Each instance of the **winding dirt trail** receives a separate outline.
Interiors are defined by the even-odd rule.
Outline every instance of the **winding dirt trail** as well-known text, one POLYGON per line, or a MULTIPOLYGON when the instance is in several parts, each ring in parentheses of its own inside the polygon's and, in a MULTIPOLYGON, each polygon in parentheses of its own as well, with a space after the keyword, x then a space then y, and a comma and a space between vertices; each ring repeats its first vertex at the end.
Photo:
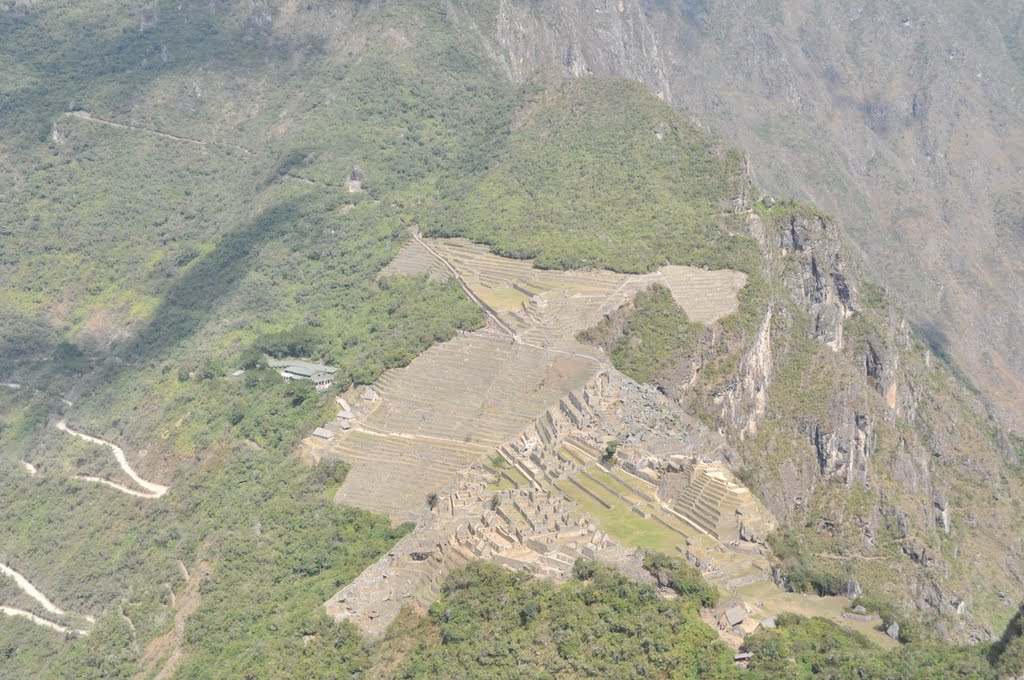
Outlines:
POLYGON ((140 487, 146 492, 134 491, 124 486, 111 481, 95 477, 79 476, 77 478, 104 484, 127 494, 150 499, 160 498, 167 493, 169 487, 142 479, 131 467, 122 449, 113 443, 88 435, 71 428, 62 420, 55 424, 57 428, 67 433, 80 438, 88 442, 109 447, 113 453, 122 470, 140 487))
POLYGON ((5 564, 0 563, 0 573, 13 579, 20 589, 41 605, 45 609, 51 613, 60 616, 66 616, 67 612, 55 605, 51 601, 20 573, 5 564))
POLYGON ((112 481, 102 478, 92 476, 80 475, 76 475, 74 479, 102 484, 125 494, 147 499, 154 499, 160 496, 151 493, 138 491, 112 481))
POLYGON ((86 637, 90 631, 79 629, 73 629, 53 622, 21 609, 4 606, 0 606, 0 612, 8 616, 25 618, 36 624, 53 630, 60 633, 65 634, 69 632, 73 632, 86 637))
MULTIPOLYGON (((20 589, 37 602, 47 611, 57 616, 68 616, 67 612, 56 605, 21 574, 6 564, 0 563, 0 573, 12 579, 20 589)), ((27 611, 7 606, 0 606, 0 612, 10 616, 19 616, 28 619, 34 623, 62 633, 72 631, 82 635, 88 635, 88 631, 70 628, 45 619, 27 611)), ((96 622, 92 616, 83 616, 83 618, 91 623, 96 622)))
POLYGON ((125 124, 96 117, 85 111, 78 110, 64 113, 66 116, 80 119, 115 128, 143 133, 171 140, 205 147, 209 146, 233 149, 243 152, 249 155, 254 155, 253 151, 245 147, 231 143, 202 140, 184 137, 152 129, 125 124))

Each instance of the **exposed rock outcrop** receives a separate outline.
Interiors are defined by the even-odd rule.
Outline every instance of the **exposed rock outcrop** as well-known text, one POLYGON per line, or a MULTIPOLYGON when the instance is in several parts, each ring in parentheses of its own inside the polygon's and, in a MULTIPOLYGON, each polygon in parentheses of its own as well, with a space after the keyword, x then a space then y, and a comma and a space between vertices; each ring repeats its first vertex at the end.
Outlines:
POLYGON ((858 412, 852 403, 851 396, 848 391, 844 390, 834 396, 830 409, 831 422, 827 425, 817 423, 810 427, 809 437, 815 451, 820 470, 822 476, 837 478, 849 485, 855 482, 866 485, 868 481, 868 462, 871 455, 871 424, 868 415, 858 412))
POLYGON ((786 263, 785 282, 796 299, 801 301, 811 318, 810 332, 813 337, 822 341, 835 351, 843 349, 843 324, 856 310, 857 289, 842 251, 837 229, 833 223, 818 215, 795 212, 788 217, 778 235, 778 247, 786 263))
MULTIPOLYGON (((490 28, 478 25, 472 26, 483 33, 492 57, 513 80, 525 80, 539 68, 555 66, 570 75, 624 75, 644 83, 661 97, 670 99, 669 80, 657 33, 641 2, 610 2, 606 0, 587 0, 571 3, 545 3, 539 6, 515 0, 500 0, 490 28)), ((468 14, 461 19, 469 21, 468 14)))
POLYGON ((761 324, 753 345, 741 359, 737 379, 727 387, 723 393, 715 398, 715 402, 722 405, 722 418, 744 438, 756 435, 759 420, 765 415, 767 407, 768 390, 771 384, 773 365, 771 342, 772 320, 773 308, 769 307, 761 324))

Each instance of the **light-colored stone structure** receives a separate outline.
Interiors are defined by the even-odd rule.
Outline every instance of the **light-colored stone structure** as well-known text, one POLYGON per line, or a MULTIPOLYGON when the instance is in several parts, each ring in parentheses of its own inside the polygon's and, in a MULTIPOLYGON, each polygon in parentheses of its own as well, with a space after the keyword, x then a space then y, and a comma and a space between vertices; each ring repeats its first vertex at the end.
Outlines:
POLYGON ((703 463, 694 458, 686 458, 681 460, 677 457, 669 463, 667 478, 659 490, 676 511, 701 530, 722 542, 749 541, 761 541, 775 526, 774 518, 757 502, 748 489, 740 484, 726 467, 720 462, 703 463), (672 484, 674 475, 678 475, 682 483, 678 485, 672 484))

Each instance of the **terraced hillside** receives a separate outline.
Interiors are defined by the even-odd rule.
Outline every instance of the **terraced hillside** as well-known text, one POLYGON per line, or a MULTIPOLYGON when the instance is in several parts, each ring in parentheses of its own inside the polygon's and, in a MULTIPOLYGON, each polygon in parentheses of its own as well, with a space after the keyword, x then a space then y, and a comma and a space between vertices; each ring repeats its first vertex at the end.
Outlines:
POLYGON ((747 281, 747 277, 745 273, 729 270, 709 270, 686 266, 668 265, 659 271, 663 279, 662 283, 671 291, 676 302, 684 310, 691 321, 707 324, 712 323, 738 310, 737 294, 747 281))
POLYGON ((369 509, 398 518, 406 519, 411 509, 422 506, 424 501, 423 488, 441 488, 459 471, 481 457, 481 447, 421 438, 393 437, 354 431, 348 436, 339 440, 333 452, 351 464, 353 469, 334 498, 337 502, 369 509))
MULTIPOLYGON (((625 427, 623 416, 646 411, 626 393, 645 394, 644 388, 614 370, 601 350, 583 344, 574 336, 654 283, 671 288, 672 298, 706 324, 735 311, 744 273, 671 266, 646 275, 625 275, 603 270, 557 271, 535 269, 531 262, 494 256, 483 246, 458 239, 424 239, 417 234, 384 271, 408 274, 445 270, 490 317, 487 329, 460 335, 425 352, 405 368, 388 371, 370 388, 348 394, 330 440, 307 439, 316 457, 339 457, 353 466, 335 500, 388 514, 395 520, 416 520, 418 528, 404 542, 324 605, 331 616, 356 623, 368 635, 379 636, 407 602, 427 607, 436 596, 445 572, 469 559, 465 546, 495 523, 491 496, 516 493, 568 502, 565 519, 591 528, 593 545, 606 546, 608 558, 629 570, 644 549, 684 555, 700 566, 706 578, 727 593, 770 580, 769 562, 761 541, 768 525, 756 523, 757 540, 742 528, 737 504, 723 501, 726 488, 744 495, 743 523, 768 516, 724 468, 701 463, 695 467, 713 469, 718 486, 693 483, 681 463, 651 474, 608 464, 595 436, 625 427), (470 512, 464 526, 440 519, 470 512)), ((632 447, 638 455, 667 460, 670 453, 717 455, 719 444, 696 422, 671 405, 654 417, 673 424, 667 429, 650 424, 651 441, 632 447)), ((532 529, 542 517, 512 509, 500 517, 511 523, 496 555, 481 555, 539 575, 558 560, 556 543, 510 541, 518 522, 532 529)), ((840 606, 833 603, 828 615, 840 620, 840 606)))
MULTIPOLYGON (((635 293, 654 284, 661 284, 670 289, 676 302, 693 321, 711 324, 738 309, 738 293, 748 278, 744 273, 730 270, 708 270, 689 266, 667 265, 650 274, 626 275, 604 270, 546 270, 534 268, 532 260, 515 260, 494 255, 485 246, 458 239, 427 240, 433 251, 451 263, 460 272, 465 284, 529 342, 546 343, 567 342, 578 332, 594 325, 607 313, 616 309, 635 293)), ((395 260, 413 260, 415 253, 403 254, 395 260)))
POLYGON ((673 286, 675 298, 710 322, 736 308, 736 293, 746 278, 742 273, 708 271, 687 267, 672 267, 647 275, 625 275, 604 270, 560 271, 535 269, 530 260, 515 260, 490 254, 486 247, 458 239, 423 239, 416 235, 384 270, 381 275, 427 273, 433 276, 455 276, 493 319, 489 328, 460 336, 429 349, 404 368, 387 371, 372 387, 378 399, 359 411, 350 430, 340 430, 331 443, 317 445, 317 455, 347 460, 353 467, 335 500, 386 514, 399 521, 413 517, 423 506, 428 492, 442 488, 461 469, 513 438, 569 393, 580 389, 607 366, 600 352, 577 341, 574 336, 623 304, 632 295, 655 282, 673 286))
POLYGON ((381 270, 378 277, 387 277, 397 275, 411 275, 427 273, 430 280, 445 280, 452 275, 442 262, 417 239, 412 239, 403 246, 393 260, 381 270))
MULTIPOLYGON (((890 420, 860 410, 811 421, 823 460, 850 485, 866 479, 864 461, 896 470, 920 491, 921 514, 889 478, 873 476, 866 507, 907 511, 868 519, 874 528, 910 526, 914 537, 873 532, 905 568, 962 571, 975 544, 959 540, 969 521, 1009 571, 1019 566, 994 521, 961 498, 1020 498, 999 476, 1006 466, 959 468, 983 489, 946 485, 949 475, 929 475, 920 442, 935 443, 947 470, 965 450, 972 459, 988 450, 975 439, 947 437, 937 416, 924 440, 903 428, 934 388, 894 376, 892 366, 917 368, 909 341, 869 338, 880 327, 856 328, 859 292, 837 282, 822 250, 785 246, 791 255, 768 255, 743 215, 763 211, 742 157, 634 84, 611 80, 509 82, 491 62, 456 3, 175 1, 130 8, 112 0, 4 3, 0 18, 0 193, 5 207, 0 266, 0 559, 25 580, 0 575, 0 603, 11 616, 0 615, 0 678, 107 678, 373 677, 371 653, 351 625, 333 625, 318 607, 380 556, 391 556, 411 528, 353 506, 379 508, 398 520, 435 504, 480 502, 452 546, 455 558, 495 556, 564 573, 576 558, 627 538, 626 554, 654 543, 676 553, 705 544, 724 585, 744 575, 722 571, 729 552, 654 500, 643 478, 698 419, 725 434, 756 417, 759 395, 804 418, 837 395, 830 385, 856 385, 855 367, 889 396, 890 420), (613 375, 603 355, 575 335, 634 294, 635 320, 624 343, 653 356, 665 336, 719 343, 715 363, 698 366, 721 403, 693 401, 692 417, 651 428, 646 404, 609 393, 598 416, 588 375, 613 375), (266 368, 267 357, 302 356, 337 367, 336 396, 266 368), (838 319, 848 320, 845 348, 859 355, 846 373, 819 371, 833 354, 786 341, 831 332, 838 319), (808 306, 772 307, 756 332, 767 305, 789 289, 780 276, 764 280, 765 260, 819 265, 796 285, 808 306), (321 464, 300 466, 294 445, 339 410, 343 413, 311 446, 321 464), (742 274, 710 275, 702 267, 745 271, 741 311, 710 332, 689 319, 714 320, 734 309, 742 274), (501 260, 466 242, 407 239, 411 224, 433 235, 469 237, 514 260, 501 260), (594 461, 570 466, 568 437, 583 430, 594 461), (795 402, 792 376, 810 375, 826 386, 795 402), (467 466, 484 480, 475 501, 457 487, 467 466), (881 444, 843 460, 846 438, 881 444), (617 466, 600 460, 613 438, 622 444, 617 466), (949 539, 917 531, 937 517, 949 539), (515 448, 514 464, 500 464, 494 450, 515 448), (635 304, 653 282, 658 304, 635 304), (907 452, 888 445, 907 434, 907 452), (821 308, 837 297, 851 305, 821 308)), ((673 640, 672 657, 691 660, 692 638, 709 639, 688 605, 666 636, 647 614, 663 606, 647 590, 567 611, 582 660, 599 645, 615 654, 646 639, 592 626, 586 618, 613 604, 616 630, 641 622, 651 640, 673 640)), ((739 450, 749 469, 781 472, 758 480, 762 499, 793 496, 791 461, 807 453, 765 422, 753 447, 774 453, 769 461, 739 450)), ((974 591, 945 588, 924 598, 986 619, 993 606, 974 591)), ((820 554, 843 573, 867 561, 800 537, 805 552, 787 554, 789 565, 820 554)), ((399 566, 429 577, 416 601, 435 596, 442 576, 416 543, 399 566)), ((509 663, 552 650, 529 627, 518 627, 519 648, 496 636, 509 663)), ((428 645, 455 629, 447 620, 416 623, 418 641, 428 645)), ((670 670, 638 647, 618 668, 670 670)), ((415 673, 395 658, 375 675, 444 677, 444 669, 415 673)), ((693 436, 685 452, 724 456, 714 437, 693 436)), ((789 526, 820 533, 817 512, 789 517, 789 526)), ((1019 590, 997 579, 988 589, 1019 600, 1019 590)), ((559 593, 549 587, 539 605, 545 618, 559 593)), ((833 517, 858 520, 857 508, 842 503, 833 517)), ((655 400, 659 390, 633 382, 635 392, 655 400)), ((499 675, 451 662, 466 675, 499 675)))

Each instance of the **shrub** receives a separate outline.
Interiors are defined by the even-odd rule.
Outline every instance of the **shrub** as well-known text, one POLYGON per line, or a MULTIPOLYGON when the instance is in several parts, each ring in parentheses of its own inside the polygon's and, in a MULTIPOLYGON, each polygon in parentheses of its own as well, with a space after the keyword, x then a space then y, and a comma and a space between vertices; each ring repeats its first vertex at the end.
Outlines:
POLYGON ((699 607, 708 608, 716 606, 719 599, 719 592, 715 587, 705 581, 697 568, 682 559, 670 557, 662 553, 648 552, 644 559, 644 568, 655 577, 660 585, 669 587, 681 597, 694 603, 699 607))

